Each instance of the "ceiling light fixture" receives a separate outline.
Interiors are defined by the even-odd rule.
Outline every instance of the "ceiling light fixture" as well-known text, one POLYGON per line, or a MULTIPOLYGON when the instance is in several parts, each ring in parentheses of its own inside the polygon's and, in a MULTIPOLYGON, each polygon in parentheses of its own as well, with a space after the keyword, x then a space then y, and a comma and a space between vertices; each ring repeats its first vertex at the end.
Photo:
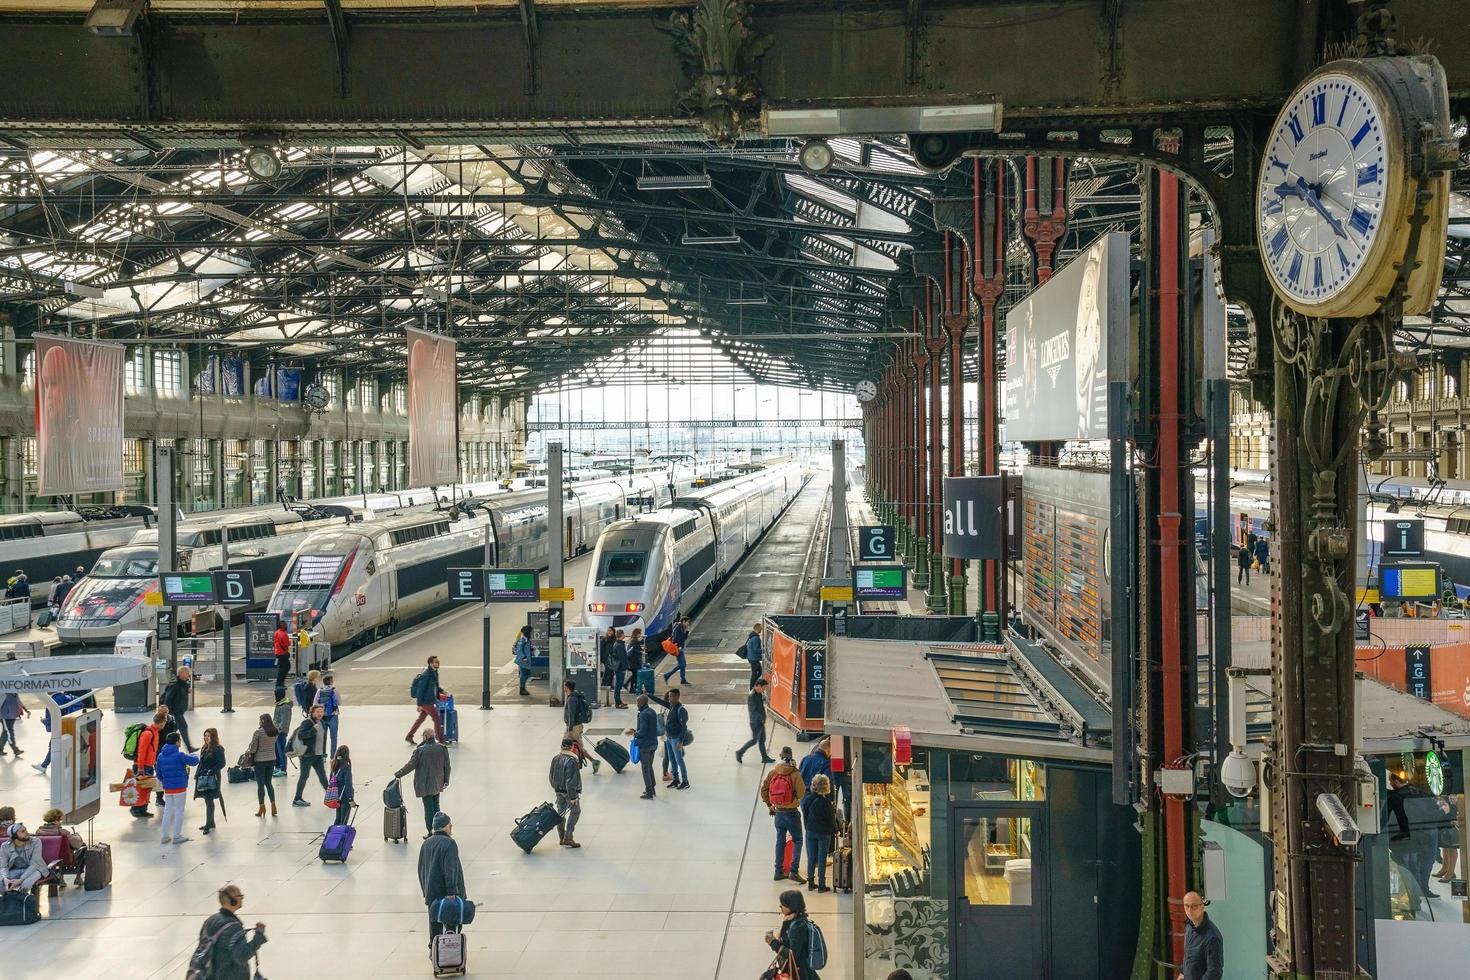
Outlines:
POLYGON ((762 133, 771 137, 810 137, 907 133, 998 131, 1001 125, 1002 105, 998 100, 993 102, 958 105, 854 105, 784 109, 769 108, 762 110, 762 133))
POLYGON ((741 297, 731 298, 726 301, 728 306, 763 306, 768 304, 767 298, 760 296, 754 296, 752 297, 741 297))
POLYGON ((253 146, 248 148, 245 157, 246 168, 255 177, 262 180, 272 180, 279 176, 283 167, 280 159, 272 148, 265 146, 253 146))
POLYGON ((147 0, 96 0, 83 25, 97 36, 110 37, 132 37, 138 20, 146 16, 147 10, 147 0))
POLYGON ((835 153, 830 145, 825 139, 810 139, 803 143, 798 152, 798 160, 803 169, 807 172, 814 175, 820 175, 827 172, 832 166, 835 161, 835 153))
POLYGON ((681 237, 681 244, 685 246, 730 245, 742 244, 743 240, 738 234, 732 233, 724 235, 692 235, 686 232, 681 237))
POLYGON ((712 188, 712 178, 706 173, 699 174, 645 175, 637 178, 637 188, 642 191, 693 190, 708 189, 712 188))

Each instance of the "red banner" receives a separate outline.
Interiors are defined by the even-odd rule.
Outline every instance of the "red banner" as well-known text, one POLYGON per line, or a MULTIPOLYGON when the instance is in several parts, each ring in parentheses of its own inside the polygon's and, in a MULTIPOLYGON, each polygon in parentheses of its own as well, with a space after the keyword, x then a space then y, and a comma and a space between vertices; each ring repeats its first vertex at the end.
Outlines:
POLYGON ((113 491, 123 489, 123 345, 38 334, 35 339, 35 422, 37 442, 38 495, 45 496, 113 491))
POLYGON ((412 328, 406 330, 408 351, 409 467, 410 485, 417 487, 452 484, 458 480, 457 449, 457 399, 456 344, 452 339, 412 328))

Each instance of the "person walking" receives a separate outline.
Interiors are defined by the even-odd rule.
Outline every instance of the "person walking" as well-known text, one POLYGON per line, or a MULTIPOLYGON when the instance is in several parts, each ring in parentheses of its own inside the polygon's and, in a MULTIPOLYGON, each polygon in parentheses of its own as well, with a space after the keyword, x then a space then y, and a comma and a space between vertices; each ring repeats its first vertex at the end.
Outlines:
POLYGON ((278 622, 272 638, 276 669, 274 686, 283 689, 290 671, 293 651, 291 636, 284 622, 278 622))
POLYGON ((775 962, 763 977, 772 978, 781 975, 794 980, 820 980, 818 972, 811 966, 813 925, 807 915, 804 897, 798 891, 788 890, 781 893, 779 900, 782 922, 779 934, 765 933, 764 940, 777 956, 775 962))
POLYGON ((449 784, 451 772, 450 756, 446 747, 434 737, 433 733, 426 730, 407 763, 395 773, 395 777, 400 779, 410 772, 414 772, 414 793, 422 802, 426 829, 425 840, 433 831, 433 819, 440 809, 440 796, 449 784))
POLYGON ((331 775, 329 784, 337 789, 337 805, 334 825, 349 824, 351 810, 355 800, 350 753, 347 746, 343 745, 334 750, 331 766, 331 775))
POLYGON ((764 677, 756 679, 747 697, 748 722, 750 726, 751 738, 734 753, 738 763, 743 763, 743 754, 751 748, 759 745, 761 762, 769 764, 777 761, 769 756, 766 745, 766 694, 768 687, 768 682, 764 677))
POLYGON ((519 695, 524 696, 530 696, 526 685, 531 676, 532 662, 534 650, 531 640, 531 627, 527 625, 521 627, 513 646, 513 660, 518 670, 518 679, 519 695))
POLYGON ((189 767, 199 765, 198 755, 185 753, 179 748, 183 737, 177 732, 170 732, 158 754, 156 770, 163 789, 164 803, 161 844, 180 844, 192 839, 183 836, 183 821, 189 783, 189 767))
POLYGON ((226 755, 220 743, 217 729, 209 728, 204 731, 198 756, 199 762, 195 772, 195 783, 194 798, 204 800, 206 807, 206 823, 198 829, 206 836, 215 829, 214 811, 216 800, 227 819, 227 813, 220 790, 226 766, 226 755))
POLYGON ((327 738, 321 706, 314 706, 308 717, 301 722, 291 740, 293 750, 300 752, 298 780, 292 805, 296 807, 305 807, 311 804, 302 797, 310 773, 315 772, 324 792, 328 785, 323 761, 327 754, 327 738))
POLYGON ((437 708, 438 696, 441 690, 438 673, 440 664, 439 657, 429 656, 426 662, 426 668, 416 676, 411 686, 411 695, 415 702, 418 712, 416 719, 405 737, 406 742, 413 744, 415 734, 426 718, 432 721, 434 738, 442 740, 442 721, 437 708))
POLYGON ((582 784, 580 773, 581 759, 574 749, 576 742, 572 737, 565 737, 561 744, 561 750, 552 760, 548 779, 554 792, 559 828, 559 842, 562 846, 575 849, 582 847, 574 838, 574 831, 580 817, 582 784))
POLYGON ((3 755, 7 741, 15 757, 19 758, 23 753, 19 748, 16 733, 16 722, 28 712, 18 694, 12 692, 5 695, 0 701, 0 755, 3 755))
POLYGON ((626 729, 624 734, 632 737, 639 754, 639 761, 644 783, 644 791, 640 799, 651 800, 655 798, 655 779, 653 769, 653 760, 656 753, 658 739, 657 718, 649 703, 649 694, 639 694, 636 702, 638 710, 635 727, 626 729))
POLYGON ((64 606, 68 596, 75 583, 74 578, 70 575, 63 575, 61 584, 56 594, 56 602, 55 615, 59 616, 61 610, 64 606))
POLYGON ((564 684, 564 697, 563 710, 565 730, 563 739, 570 739, 575 745, 580 759, 591 759, 594 775, 600 770, 600 762, 595 756, 590 754, 582 737, 585 725, 592 720, 592 709, 587 699, 577 688, 574 681, 568 679, 564 684))
POLYGON ((287 734, 290 730, 293 712, 293 703, 283 686, 277 686, 274 691, 275 704, 273 710, 272 719, 275 730, 275 762, 272 776, 277 778, 286 776, 286 744, 287 734))
POLYGON ((612 652, 612 685, 615 705, 619 707, 625 707, 622 701, 622 691, 627 679, 627 668, 628 664, 626 640, 624 630, 617 630, 612 652))
POLYGON ((333 675, 329 673, 322 676, 322 687, 315 693, 314 704, 323 708, 323 721, 329 735, 331 753, 335 756, 338 745, 338 732, 339 714, 342 703, 340 691, 335 688, 333 675))
POLYGON ((689 634, 689 616, 684 616, 677 621, 672 629, 670 638, 676 647, 674 666, 663 675, 663 680, 667 684, 674 673, 679 673, 680 685, 689 685, 687 674, 686 646, 689 634))
POLYGON ((800 804, 805 794, 805 788, 800 772, 793 763, 790 746, 782 748, 780 761, 767 773, 761 785, 760 796, 772 815, 775 829, 775 853, 774 880, 789 879, 799 884, 805 882, 799 873, 802 839, 800 804), (792 841, 792 854, 789 873, 785 867, 785 851, 788 838, 792 841))
POLYGON ((321 685, 321 672, 315 669, 310 669, 305 678, 297 681, 293 686, 293 699, 295 703, 303 712, 304 716, 309 715, 311 709, 317 702, 317 695, 321 685))
POLYGON ((190 753, 195 751, 189 736, 186 714, 190 707, 191 669, 187 666, 182 666, 177 669, 176 677, 165 688, 160 697, 160 703, 167 707, 176 731, 180 734, 182 743, 190 753))
POLYGON ((830 777, 818 773, 801 801, 800 810, 804 828, 807 857, 807 889, 824 893, 828 891, 826 869, 827 860, 837 828, 835 812, 831 795, 832 791, 830 777))
POLYGON ((684 756, 684 747, 693 739, 689 727, 687 708, 682 704, 680 688, 672 687, 666 691, 667 699, 652 696, 653 700, 664 706, 665 754, 671 765, 673 777, 670 787, 677 790, 689 789, 687 766, 684 756))
POLYGON ((258 804, 257 817, 264 817, 266 810, 266 800, 269 795, 270 816, 277 817, 277 808, 272 777, 277 755, 277 742, 280 734, 270 714, 261 714, 258 719, 258 725, 239 764, 253 766, 257 790, 258 804))
MULTIPOLYGON (((643 630, 635 627, 630 634, 626 649, 627 669, 627 688, 630 693, 635 693, 639 690, 638 683, 638 675, 643 665, 645 657, 643 630)), ((620 702, 615 705, 621 708, 629 707, 625 702, 620 702)))
MULTIPOLYGON (((62 576, 54 576, 53 582, 48 589, 46 604, 49 621, 54 622, 59 610, 59 604, 58 596, 62 583, 62 576)), ((49 628, 49 622, 46 626, 40 628, 49 628)))
POLYGON ((1184 894, 1183 905, 1187 920, 1185 927, 1183 960, 1179 980, 1223 980, 1223 936, 1207 915, 1205 902, 1197 892, 1192 891, 1184 894))
POLYGON ((448 814, 439 811, 432 818, 429 833, 421 847, 418 862, 418 877, 428 914, 429 926, 429 945, 432 950, 434 938, 445 930, 436 913, 436 903, 447 897, 467 898, 464 875, 457 844, 453 839, 453 824, 448 814))
POLYGON ((207 976, 214 980, 247 980, 251 977, 250 962, 257 956, 259 948, 267 942, 265 925, 259 921, 254 924, 254 936, 247 937, 245 928, 237 917, 244 904, 244 894, 238 885, 230 884, 220 888, 216 896, 221 909, 209 917, 201 928, 195 956, 204 956, 209 965, 207 976))
POLYGON ((753 688, 760 679, 763 671, 763 649, 759 623, 753 625, 744 645, 744 655, 749 664, 751 672, 749 685, 753 688))
POLYGON ((1250 550, 1243 545, 1237 552, 1237 564, 1238 568, 1237 585, 1243 581, 1246 585, 1250 585, 1250 577, 1252 557, 1250 550))

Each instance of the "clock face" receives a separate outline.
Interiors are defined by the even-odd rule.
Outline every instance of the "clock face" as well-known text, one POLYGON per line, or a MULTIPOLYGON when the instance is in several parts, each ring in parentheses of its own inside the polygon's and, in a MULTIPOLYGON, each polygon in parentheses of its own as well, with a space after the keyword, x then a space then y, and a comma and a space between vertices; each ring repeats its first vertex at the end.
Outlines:
POLYGON ((863 380, 858 383, 855 390, 856 396, 860 402, 868 402, 877 396, 877 386, 872 380, 863 380))
POLYGON ((1373 90, 1344 72, 1325 72, 1312 78, 1281 111, 1262 162, 1257 202, 1258 240, 1265 265, 1277 291, 1293 305, 1306 311, 1331 302, 1377 264, 1373 249, 1393 216, 1385 214, 1396 161, 1389 151, 1385 107, 1373 90))

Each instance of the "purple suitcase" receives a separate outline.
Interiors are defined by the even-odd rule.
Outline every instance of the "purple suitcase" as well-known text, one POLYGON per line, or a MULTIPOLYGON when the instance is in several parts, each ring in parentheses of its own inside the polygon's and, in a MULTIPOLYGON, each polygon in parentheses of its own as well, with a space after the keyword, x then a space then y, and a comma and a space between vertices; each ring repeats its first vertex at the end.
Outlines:
MULTIPOLYGON (((356 832, 355 827, 349 824, 335 824, 328 829, 319 851, 319 857, 322 862, 335 861, 345 863, 355 840, 356 832)), ((355 820, 355 806, 348 820, 355 820)))

